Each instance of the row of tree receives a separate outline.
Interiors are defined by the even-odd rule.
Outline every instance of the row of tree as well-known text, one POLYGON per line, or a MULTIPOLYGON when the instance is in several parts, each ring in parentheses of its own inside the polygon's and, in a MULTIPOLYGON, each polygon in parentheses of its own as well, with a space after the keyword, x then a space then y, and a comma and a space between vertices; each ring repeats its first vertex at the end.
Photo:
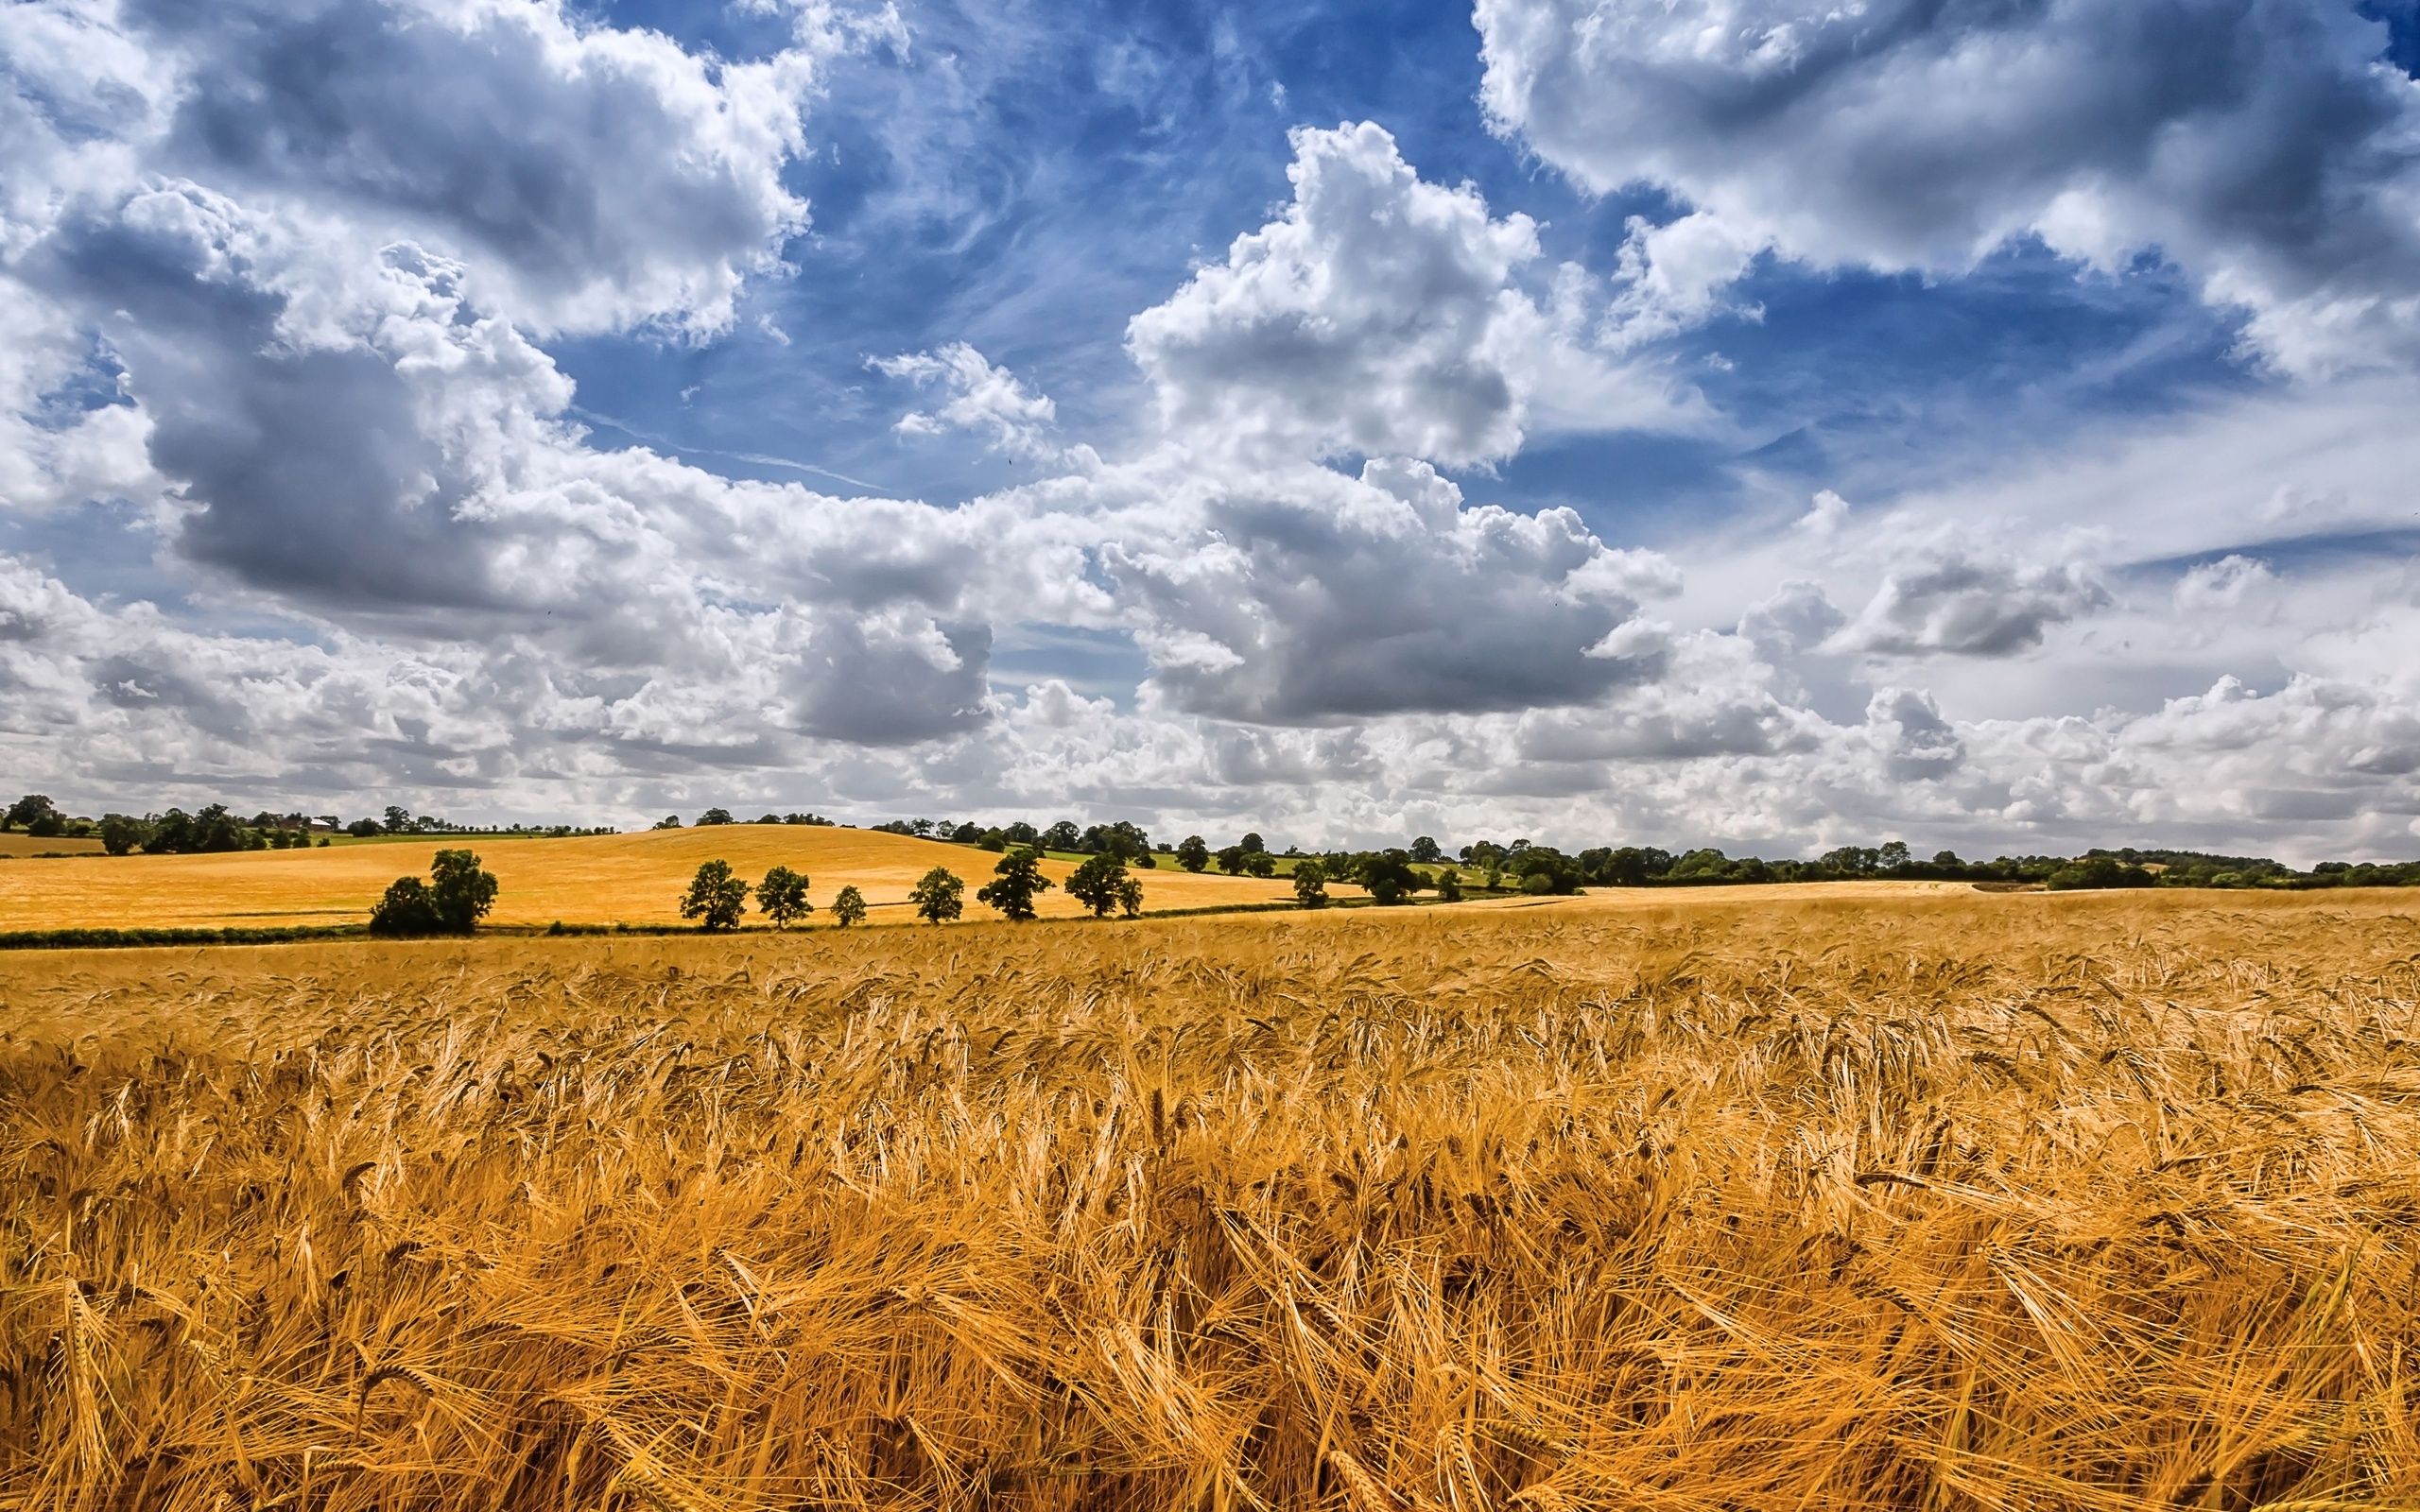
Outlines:
MULTIPOLYGON (((752 821, 740 821, 728 810, 717 807, 705 810, 695 821, 697 827, 710 827, 750 822, 759 825, 782 825, 821 827, 838 827, 838 821, 812 813, 765 814, 752 821)), ((657 831, 683 828, 683 822, 678 814, 666 816, 651 827, 657 831)))
MULTIPOLYGON (((700 864, 679 905, 681 914, 709 932, 735 929, 746 913, 748 899, 753 890, 760 910, 779 930, 803 921, 817 909, 808 898, 810 877, 783 865, 772 866, 752 890, 724 859, 714 859, 700 864)), ((858 887, 846 885, 835 896, 831 908, 836 923, 845 928, 863 922, 868 907, 858 887)))

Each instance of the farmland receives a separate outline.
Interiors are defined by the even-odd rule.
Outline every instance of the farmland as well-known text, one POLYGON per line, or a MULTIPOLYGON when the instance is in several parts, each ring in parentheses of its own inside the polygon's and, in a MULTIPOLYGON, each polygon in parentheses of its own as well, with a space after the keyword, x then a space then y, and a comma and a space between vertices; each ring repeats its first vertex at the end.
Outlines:
MULTIPOLYGON (((400 874, 424 874, 436 850, 458 846, 475 850, 501 885, 492 925, 678 924, 681 892, 700 861, 722 857, 749 881, 778 864, 809 873, 813 899, 821 907, 844 885, 857 885, 880 920, 907 918, 907 894, 925 870, 944 866, 973 885, 989 875, 998 856, 971 848, 863 830, 769 825, 731 826, 565 838, 427 838, 301 850, 164 856, 88 856, 0 862, 0 929, 260 927, 361 923, 384 888, 400 874)), ((1142 873, 1149 910, 1291 902, 1288 881, 1186 873, 1166 865, 1142 873)), ((1045 916, 1071 916, 1083 911, 1060 886, 1039 899, 1045 916)), ((1043 868, 1062 884, 1074 865, 1054 859, 1043 868)))
POLYGON ((2409 898, 1815 893, 1768 895, 1598 896, 1525 905, 873 932, 838 952, 828 937, 496 939, 0 957, 0 1505, 92 1508, 1490 1507, 2335 1507, 2420 1501, 2420 925, 2409 898))

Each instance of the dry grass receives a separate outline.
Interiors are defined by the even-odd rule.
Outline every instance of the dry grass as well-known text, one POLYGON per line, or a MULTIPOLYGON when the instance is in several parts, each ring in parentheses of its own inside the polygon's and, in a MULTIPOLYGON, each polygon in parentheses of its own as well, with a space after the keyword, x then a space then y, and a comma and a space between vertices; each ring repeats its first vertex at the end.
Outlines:
MULTIPOLYGON (((967 908, 980 912, 972 894, 999 858, 978 850, 867 831, 817 827, 735 826, 551 839, 447 839, 209 855, 73 858, 0 866, 0 930, 359 923, 389 883, 403 874, 424 874, 437 849, 459 846, 474 850, 501 885, 492 923, 679 924, 678 902, 699 863, 720 856, 751 883, 776 863, 808 872, 819 911, 846 885, 858 885, 880 922, 901 914, 912 884, 933 866, 944 866, 968 881, 967 908)), ((1142 875, 1152 910, 1292 901, 1290 882, 1183 873, 1166 866, 1142 875)), ((1081 908, 1059 887, 1039 900, 1046 915, 1074 915, 1081 908)), ((1048 861, 1045 870, 1063 883, 1073 866, 1048 861)))
POLYGON ((26 1508, 2311 1508, 2420 1504, 2420 931, 2409 898, 1730 899, 877 934, 854 940, 539 940, 0 958, 0 1505, 26 1508))

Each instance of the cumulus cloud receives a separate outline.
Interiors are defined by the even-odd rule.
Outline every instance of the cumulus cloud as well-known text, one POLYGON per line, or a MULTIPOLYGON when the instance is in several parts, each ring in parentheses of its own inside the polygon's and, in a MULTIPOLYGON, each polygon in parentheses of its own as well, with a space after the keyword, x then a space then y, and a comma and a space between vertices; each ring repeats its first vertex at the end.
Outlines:
POLYGON ((1424 181, 1382 128, 1368 123, 1293 132, 1292 201, 1280 218, 1236 240, 1223 262, 1204 266, 1168 301, 1133 318, 1127 345, 1151 383, 1164 422, 1194 437, 1285 455, 1407 455, 1450 465, 1484 462, 1511 455, 1541 410, 1550 404, 1556 419, 1599 429, 1670 427, 1691 421, 1695 405, 1648 370, 1621 366, 1592 352, 1521 286, 1520 276, 1541 257, 1535 224, 1520 214, 1495 219, 1477 190, 1424 181))
POLYGON ((2109 605, 2112 597, 2088 568, 2073 563, 2040 564, 1979 558, 1948 550, 1923 561, 1891 570, 1862 611, 1830 637, 1829 648, 1896 657, 1941 655, 1984 658, 2008 657, 2041 646, 2048 629, 2109 605))
POLYGON ((1763 248, 1815 264, 1956 274, 2014 236, 2036 235, 2063 253, 2108 268, 2152 250, 2185 267, 2212 302, 2249 311, 2252 339, 2269 359, 2296 371, 2420 356, 2420 169, 2408 146, 2420 127, 2420 88, 2384 57, 2387 30, 2348 5, 2229 0, 2062 0, 2022 5, 1943 5, 1924 0, 1703 0, 1608 7, 1594 0, 1477 0, 1486 69, 1481 95, 1494 122, 1581 183, 1599 192, 1650 182, 1685 198, 1690 215, 1634 238, 1639 301, 1678 318, 1704 314, 1717 288, 1763 248))
POLYGON ((1153 667, 1151 688, 1175 708, 1273 724, 1310 723, 1402 712, 1512 709, 1571 703, 1658 675, 1664 651, 1661 633, 1636 620, 1640 593, 1669 592, 1673 572, 1660 558, 1607 548, 1569 508, 1523 514, 1492 506, 1462 507, 1459 491, 1426 464, 1375 461, 1355 479, 1326 469, 1297 467, 1245 479, 1205 474, 1185 503, 1204 542, 1188 532, 1173 548, 1110 541, 1100 555, 1153 667))

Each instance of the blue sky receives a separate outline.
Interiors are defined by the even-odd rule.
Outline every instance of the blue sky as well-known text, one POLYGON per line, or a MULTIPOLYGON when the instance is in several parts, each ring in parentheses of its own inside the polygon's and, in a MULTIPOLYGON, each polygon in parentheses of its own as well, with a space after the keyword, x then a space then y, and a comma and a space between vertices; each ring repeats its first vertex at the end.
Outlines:
POLYGON ((1975 850, 2135 840, 2316 855, 2420 850, 2420 583, 2408 414, 2420 349, 2419 9, 2402 0, 1961 8, 1781 0, 1249 6, 492 0, 246 0, 202 12, 134 0, 27 0, 0 17, 0 761, 75 807, 209 799, 625 821, 686 804, 1002 816, 1067 813, 1336 841, 1508 832, 1787 850, 1892 836, 1975 850))

